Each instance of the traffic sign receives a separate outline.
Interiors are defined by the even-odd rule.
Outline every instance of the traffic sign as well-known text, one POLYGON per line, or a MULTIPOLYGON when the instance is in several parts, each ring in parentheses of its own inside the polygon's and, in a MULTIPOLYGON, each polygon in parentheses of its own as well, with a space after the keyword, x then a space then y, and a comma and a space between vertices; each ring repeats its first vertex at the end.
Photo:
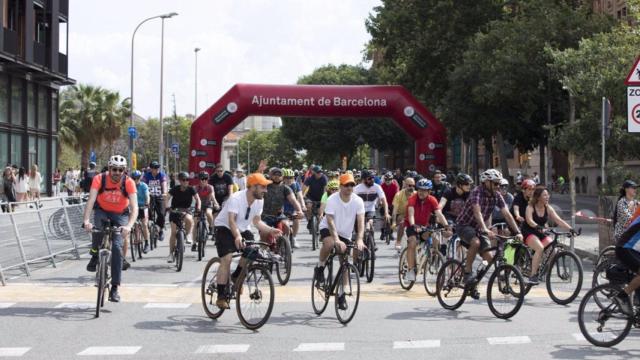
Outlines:
POLYGON ((640 132, 640 87, 628 87, 627 90, 628 114, 628 132, 640 132))
POLYGON ((635 60, 634 64, 626 78, 625 83, 625 85, 630 86, 636 86, 640 85, 640 57, 639 57, 635 60))
POLYGON ((173 143, 171 146, 172 151, 174 154, 178 154, 179 152, 179 144, 177 143, 173 143))
POLYGON ((136 139, 138 135, 136 127, 132 126, 131 125, 128 129, 128 132, 130 136, 132 139, 136 139))
POLYGON ((95 151, 91 150, 90 157, 90 161, 92 162, 96 162, 96 157, 97 159, 95 151))

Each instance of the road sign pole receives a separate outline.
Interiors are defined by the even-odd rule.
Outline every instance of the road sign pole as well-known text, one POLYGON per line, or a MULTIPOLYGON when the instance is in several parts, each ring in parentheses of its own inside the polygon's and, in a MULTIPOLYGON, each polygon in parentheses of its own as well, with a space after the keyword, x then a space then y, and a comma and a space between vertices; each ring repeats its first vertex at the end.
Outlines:
POLYGON ((606 180, 605 173, 605 165, 606 157, 605 153, 606 149, 605 143, 606 139, 605 140, 606 124, 607 123, 606 116, 606 98, 602 96, 602 109, 601 144, 601 177, 602 181, 601 184, 603 193, 605 189, 606 180))

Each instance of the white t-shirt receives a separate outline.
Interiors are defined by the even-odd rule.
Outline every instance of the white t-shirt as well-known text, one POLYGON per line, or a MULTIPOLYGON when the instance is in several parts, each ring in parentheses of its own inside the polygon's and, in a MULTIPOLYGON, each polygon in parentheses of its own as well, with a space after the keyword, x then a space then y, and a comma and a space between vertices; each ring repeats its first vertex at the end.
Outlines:
POLYGON ((246 188, 246 177, 244 176, 241 178, 235 177, 233 178, 234 182, 238 185, 239 190, 245 190, 246 188))
MULTIPOLYGON (((338 191, 329 197, 326 204, 325 213, 333 216, 334 222, 339 236, 347 239, 351 239, 356 219, 356 215, 364 214, 365 210, 364 203, 362 199, 353 193, 349 202, 343 202, 338 191)), ((322 220, 319 226, 319 229, 328 229, 327 217, 325 216, 322 220)))
POLYGON ((14 184, 15 191, 18 193, 25 193, 29 190, 28 185, 28 176, 25 175, 22 179, 22 181, 17 175, 16 177, 16 181, 14 184))
POLYGON ((41 186, 42 180, 41 174, 38 172, 37 171, 35 175, 32 179, 32 177, 29 177, 29 181, 28 179, 30 189, 39 190, 41 186))
POLYGON ((262 199, 255 199, 251 205, 248 217, 247 214, 247 208, 249 208, 247 198, 247 193, 245 189, 232 194, 227 201, 226 200, 220 212, 217 216, 214 223, 215 226, 222 226, 231 229, 230 227, 228 218, 230 213, 237 214, 236 221, 236 225, 241 233, 250 229, 254 217, 260 217, 262 213, 264 200, 262 199))
POLYGON ((386 199, 384 192, 381 186, 374 183, 373 186, 369 187, 361 183, 355 187, 353 192, 363 200, 366 213, 375 211, 377 202, 381 199, 386 199))

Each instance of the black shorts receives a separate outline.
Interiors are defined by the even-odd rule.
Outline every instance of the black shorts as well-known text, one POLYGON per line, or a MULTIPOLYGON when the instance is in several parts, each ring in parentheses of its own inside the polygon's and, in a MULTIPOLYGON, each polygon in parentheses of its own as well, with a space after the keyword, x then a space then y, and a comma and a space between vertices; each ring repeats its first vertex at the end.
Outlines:
POLYGON ((147 213, 147 207, 139 207, 138 212, 138 220, 144 220, 145 217, 147 213))
POLYGON ((374 211, 369 211, 365 212, 365 222, 376 217, 376 212, 374 211))
MULTIPOLYGON (((215 226, 216 242, 216 247, 219 257, 224 257, 225 255, 239 251, 235 245, 235 239, 230 229, 226 227, 222 226, 215 226)), ((248 230, 240 234, 246 240, 254 240, 253 233, 248 230)))
MULTIPOLYGON (((322 240, 328 237, 332 237, 331 233, 330 233, 329 229, 323 228, 325 229, 320 229, 320 237, 322 240)), ((351 239, 347 239, 341 236, 339 236, 340 241, 347 243, 351 243, 352 241, 351 239)))
POLYGON ((407 228, 406 226, 406 236, 409 237, 414 236, 418 237, 419 234, 415 230, 412 226, 408 226, 407 228))
POLYGON ((478 237, 480 241, 480 251, 490 247, 491 245, 489 240, 486 236, 482 236, 478 235, 476 228, 471 226, 462 225, 456 228, 456 232, 460 238, 460 242, 465 248, 469 248, 471 242, 474 237, 478 237))
MULTIPOLYGON (((175 212, 170 212, 169 221, 172 223, 178 224, 181 220, 182 222, 184 218, 183 218, 182 214, 174 213, 175 212)), ((191 212, 189 209, 175 209, 178 210, 184 211, 186 210, 186 214, 191 214, 191 212)))
POLYGON ((620 247, 616 247, 615 250, 616 257, 626 266, 632 271, 636 273, 640 273, 640 253, 632 249, 620 247))

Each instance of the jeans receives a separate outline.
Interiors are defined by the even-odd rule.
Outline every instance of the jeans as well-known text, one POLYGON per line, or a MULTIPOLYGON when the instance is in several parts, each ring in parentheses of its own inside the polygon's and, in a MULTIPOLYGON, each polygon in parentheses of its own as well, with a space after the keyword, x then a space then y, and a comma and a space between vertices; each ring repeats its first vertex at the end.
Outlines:
POLYGON ((150 204, 150 208, 152 208, 156 215, 155 219, 155 223, 159 226, 161 232, 164 230, 165 220, 165 207, 164 198, 161 196, 151 196, 149 201, 153 204, 150 204))
MULTIPOLYGON (((123 258, 122 254, 123 240, 121 233, 117 232, 112 238, 112 246, 111 250, 112 254, 111 263, 111 272, 112 280, 111 282, 113 286, 119 286, 121 282, 121 278, 123 258)), ((97 229, 103 229, 103 221, 111 220, 113 226, 122 226, 126 225, 129 219, 129 214, 118 214, 106 212, 100 209, 95 209, 94 214, 94 224, 97 229)), ((92 233, 92 254, 96 254, 102 243, 103 235, 102 233, 92 233)))

